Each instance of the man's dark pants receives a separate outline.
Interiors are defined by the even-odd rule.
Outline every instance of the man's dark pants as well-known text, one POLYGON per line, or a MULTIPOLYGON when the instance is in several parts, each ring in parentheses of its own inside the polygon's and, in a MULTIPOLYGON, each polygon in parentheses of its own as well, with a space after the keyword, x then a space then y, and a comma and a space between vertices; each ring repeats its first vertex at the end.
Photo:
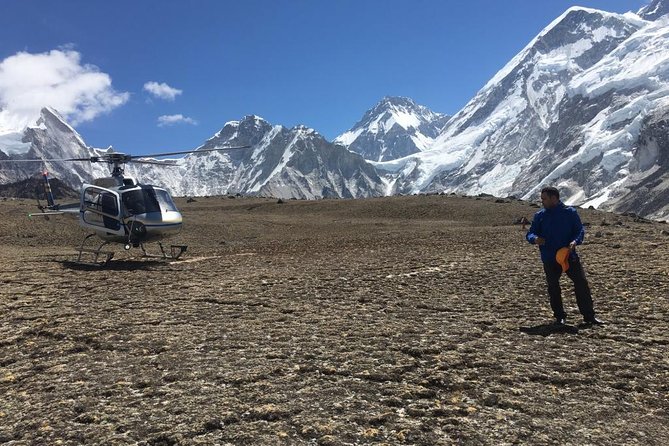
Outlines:
MULTIPOLYGON (((571 279, 574 284, 576 299, 579 310, 585 319, 593 318, 595 314, 594 312, 590 289, 582 266, 578 258, 575 259, 569 258, 569 267, 566 272, 567 276, 571 279)), ((556 319, 562 319, 566 318, 561 295, 560 278, 562 274, 562 268, 556 261, 543 263, 546 276, 551 307, 556 319)))

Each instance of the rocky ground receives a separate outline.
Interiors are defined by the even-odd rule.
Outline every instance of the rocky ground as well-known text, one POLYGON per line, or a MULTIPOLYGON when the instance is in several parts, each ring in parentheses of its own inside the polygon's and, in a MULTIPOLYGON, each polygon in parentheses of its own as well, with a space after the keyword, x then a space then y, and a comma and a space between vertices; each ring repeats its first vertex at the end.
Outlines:
POLYGON ((178 240, 190 246, 182 261, 142 260, 120 249, 107 268, 86 268, 72 264, 76 246, 84 234, 69 217, 28 219, 33 201, 0 201, 0 443, 11 445, 214 445, 352 445, 356 444, 475 445, 531 444, 666 445, 669 437, 669 225, 594 211, 579 211, 589 226, 586 242, 580 249, 600 318, 610 322, 604 327, 582 327, 567 277, 562 280, 571 326, 558 332, 547 325, 552 319, 536 247, 527 244, 517 218, 531 217, 537 208, 521 201, 449 196, 418 196, 357 200, 287 201, 217 197, 178 202, 186 221, 178 240))

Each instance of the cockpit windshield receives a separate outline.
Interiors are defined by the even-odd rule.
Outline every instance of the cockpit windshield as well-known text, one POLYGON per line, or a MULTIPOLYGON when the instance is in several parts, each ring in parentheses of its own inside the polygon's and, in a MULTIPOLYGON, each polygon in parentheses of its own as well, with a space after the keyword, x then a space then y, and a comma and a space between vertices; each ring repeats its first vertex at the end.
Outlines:
POLYGON ((127 214, 131 215, 158 212, 178 211, 169 194, 164 190, 151 187, 141 187, 143 188, 123 192, 122 197, 122 201, 127 214))
POLYGON ((157 198, 163 211, 179 211, 170 196, 165 190, 159 189, 154 189, 157 198))

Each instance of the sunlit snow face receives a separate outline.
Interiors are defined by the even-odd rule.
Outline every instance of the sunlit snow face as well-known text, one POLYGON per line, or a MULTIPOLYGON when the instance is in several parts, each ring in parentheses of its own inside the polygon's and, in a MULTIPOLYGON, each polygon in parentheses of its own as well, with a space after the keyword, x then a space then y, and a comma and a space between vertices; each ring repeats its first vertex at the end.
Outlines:
POLYGON ((550 195, 545 192, 541 192, 541 201, 544 208, 549 209, 556 207, 559 201, 559 197, 553 196, 555 195, 550 195))

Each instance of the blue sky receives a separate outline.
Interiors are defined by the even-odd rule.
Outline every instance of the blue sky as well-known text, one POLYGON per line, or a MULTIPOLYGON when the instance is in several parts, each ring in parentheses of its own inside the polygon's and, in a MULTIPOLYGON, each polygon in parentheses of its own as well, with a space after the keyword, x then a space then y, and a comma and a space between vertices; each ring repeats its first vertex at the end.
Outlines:
POLYGON ((116 150, 135 154, 196 148, 229 121, 254 113, 277 125, 308 125, 330 140, 349 129, 383 96, 407 96, 437 112, 453 114, 536 35, 569 7, 577 5, 614 12, 638 11, 648 0, 327 0, 251 0, 133 1, 69 0, 2 0, 0 20, 0 100, 22 101, 26 96, 18 84, 35 82, 31 103, 50 97, 68 111, 64 113, 90 146, 114 146, 116 150), (59 81, 50 82, 49 69, 59 66, 59 81), (38 65, 29 56, 42 55, 38 65), (20 74, 28 67, 29 75, 20 74))

